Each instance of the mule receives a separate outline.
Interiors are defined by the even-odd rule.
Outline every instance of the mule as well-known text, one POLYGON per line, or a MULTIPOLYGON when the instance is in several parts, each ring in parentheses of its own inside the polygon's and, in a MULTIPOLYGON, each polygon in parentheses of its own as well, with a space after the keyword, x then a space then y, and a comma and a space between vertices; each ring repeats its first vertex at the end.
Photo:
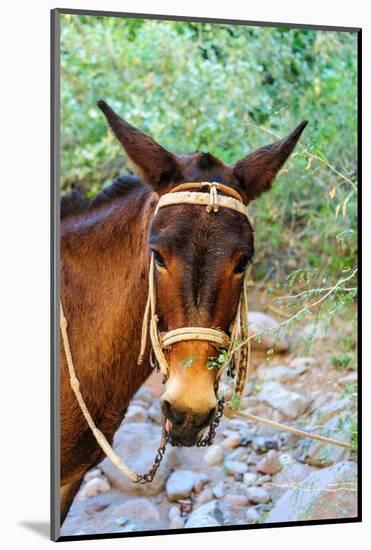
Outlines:
MULTIPOLYGON (((288 136, 253 152, 230 166, 209 153, 201 152, 185 155, 173 154, 121 118, 105 102, 99 101, 99 106, 137 174, 120 177, 90 201, 74 191, 61 198, 61 294, 75 366, 85 401, 96 424, 110 442, 123 419, 131 398, 151 372, 148 344, 143 365, 137 366, 141 335, 141 326, 146 303, 150 251, 154 254, 159 328, 163 331, 189 326, 217 327, 227 333, 236 313, 244 273, 254 254, 253 228, 247 218, 234 210, 223 208, 216 214, 207 212, 204 207, 187 204, 172 205, 154 212, 159 197, 182 182, 220 182, 239 192, 245 205, 270 189, 276 175, 294 148, 307 122, 303 122, 288 136)), ((217 353, 211 342, 186 341, 175 344, 167 354, 169 373, 161 400, 161 406, 172 440, 180 444, 193 445, 214 419, 217 402, 215 390, 215 371, 207 367, 208 359, 217 353), (183 366, 190 356, 192 365, 183 366)), ((82 414, 70 386, 64 351, 61 347, 61 485, 60 494, 62 523, 87 470, 101 461, 104 457, 82 414)))

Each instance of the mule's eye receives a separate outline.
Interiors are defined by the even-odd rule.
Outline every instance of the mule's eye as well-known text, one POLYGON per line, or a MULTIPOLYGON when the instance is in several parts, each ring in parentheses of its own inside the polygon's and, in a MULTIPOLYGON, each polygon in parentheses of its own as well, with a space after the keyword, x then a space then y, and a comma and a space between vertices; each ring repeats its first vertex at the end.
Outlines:
POLYGON ((165 262, 160 253, 156 251, 154 251, 154 258, 157 265, 159 267, 165 268, 166 266, 165 262))
POLYGON ((247 256, 243 256, 239 261, 236 266, 234 271, 236 274, 243 273, 246 269, 249 262, 249 260, 247 256))

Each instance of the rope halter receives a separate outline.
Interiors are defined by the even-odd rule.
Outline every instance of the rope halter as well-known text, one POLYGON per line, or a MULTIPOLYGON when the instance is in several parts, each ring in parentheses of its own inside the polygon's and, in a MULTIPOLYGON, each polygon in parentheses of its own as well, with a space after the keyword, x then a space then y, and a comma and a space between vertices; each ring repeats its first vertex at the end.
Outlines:
MULTIPOLYGON (((234 366, 238 368, 235 390, 239 399, 241 397, 246 380, 248 368, 250 343, 247 330, 248 314, 246 283, 247 276, 245 275, 236 316, 230 328, 231 337, 220 328, 196 327, 182 327, 161 334, 158 329, 158 317, 156 311, 156 292, 154 262, 154 256, 152 252, 150 261, 149 278, 149 289, 142 327, 141 347, 138 359, 138 366, 143 363, 148 337, 148 329, 153 352, 160 370, 167 380, 169 369, 164 351, 170 349, 172 345, 184 341, 197 341, 210 342, 214 347, 228 350, 234 366), (236 351, 232 348, 238 344, 236 351)), ((205 206, 208 213, 218 213, 220 208, 229 208, 247 216, 247 209, 239 193, 233 189, 223 184, 215 182, 198 182, 180 184, 167 193, 161 196, 155 209, 154 217, 162 207, 181 204, 190 204, 200 206, 205 206), (202 192, 204 188, 209 188, 209 193, 202 192), (221 192, 225 195, 219 195, 217 191, 221 192)))

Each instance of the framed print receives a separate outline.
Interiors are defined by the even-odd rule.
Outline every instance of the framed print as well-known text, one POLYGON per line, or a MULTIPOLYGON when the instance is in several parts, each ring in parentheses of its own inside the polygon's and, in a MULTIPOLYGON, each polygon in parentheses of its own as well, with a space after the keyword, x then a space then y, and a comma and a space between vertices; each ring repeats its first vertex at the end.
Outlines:
POLYGON ((360 145, 360 91, 361 29, 58 9, 52 11, 52 474, 52 539, 59 540, 123 537, 360 521, 360 389, 358 312, 360 145))

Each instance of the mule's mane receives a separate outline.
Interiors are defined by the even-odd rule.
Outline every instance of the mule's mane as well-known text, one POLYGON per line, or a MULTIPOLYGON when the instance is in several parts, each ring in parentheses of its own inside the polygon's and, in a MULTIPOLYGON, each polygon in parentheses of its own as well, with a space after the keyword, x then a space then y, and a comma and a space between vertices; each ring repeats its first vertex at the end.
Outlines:
POLYGON ((144 185, 138 176, 134 175, 127 175, 119 177, 108 186, 99 191, 93 199, 88 199, 86 195, 75 189, 67 193, 61 197, 60 212, 61 220, 98 209, 102 206, 110 203, 119 198, 124 198, 131 194, 134 190, 137 190, 144 185))
MULTIPOLYGON (((76 188, 61 197, 61 220, 81 214, 111 203, 116 199, 127 197, 132 191, 141 189, 145 185, 137 175, 127 175, 119 177, 108 186, 102 189, 93 199, 89 199, 76 188)), ((197 151, 188 156, 193 159, 196 171, 189 179, 189 181, 205 180, 212 181, 224 181, 223 176, 214 171, 209 173, 208 171, 222 166, 221 161, 209 153, 197 151), (199 174, 199 170, 205 171, 204 175, 199 174)))

